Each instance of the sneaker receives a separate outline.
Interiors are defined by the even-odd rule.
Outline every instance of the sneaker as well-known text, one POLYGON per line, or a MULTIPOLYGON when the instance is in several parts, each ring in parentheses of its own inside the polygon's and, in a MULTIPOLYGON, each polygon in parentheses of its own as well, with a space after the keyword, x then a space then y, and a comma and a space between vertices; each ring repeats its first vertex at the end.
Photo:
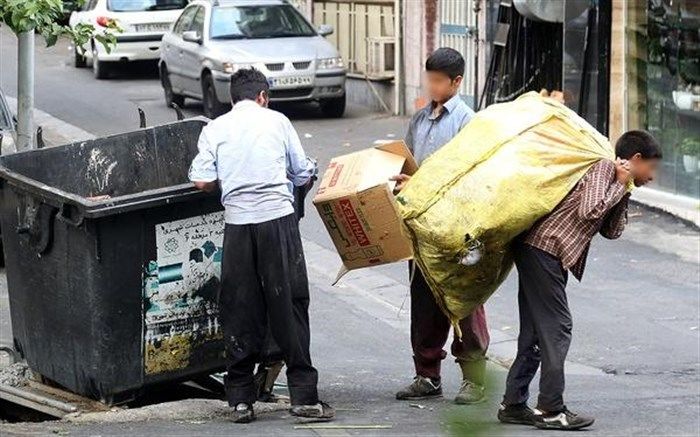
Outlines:
POLYGON ((329 405, 320 401, 316 404, 312 405, 302 405, 292 406, 290 410, 290 415, 297 417, 300 422, 320 422, 331 421, 335 416, 335 410, 329 405))
POLYGON ((396 400, 418 400, 442 397, 442 389, 440 381, 436 382, 430 378, 425 377, 418 375, 410 385, 396 393, 396 400))
POLYGON ((238 403, 233 411, 232 418, 233 423, 249 423, 255 420, 255 417, 253 408, 250 404, 244 403, 238 403))
POLYGON ((455 399, 455 404, 473 404, 483 402, 485 399, 484 387, 465 379, 462 383, 458 394, 455 399))
POLYGON ((497 416, 499 421, 503 423, 529 425, 535 425, 535 412, 524 403, 523 404, 509 405, 501 404, 497 416))
POLYGON ((573 430, 581 429, 589 426, 593 424, 595 420, 594 418, 575 414, 571 412, 565 407, 562 411, 554 413, 549 413, 535 414, 534 419, 534 424, 537 428, 544 429, 573 430))

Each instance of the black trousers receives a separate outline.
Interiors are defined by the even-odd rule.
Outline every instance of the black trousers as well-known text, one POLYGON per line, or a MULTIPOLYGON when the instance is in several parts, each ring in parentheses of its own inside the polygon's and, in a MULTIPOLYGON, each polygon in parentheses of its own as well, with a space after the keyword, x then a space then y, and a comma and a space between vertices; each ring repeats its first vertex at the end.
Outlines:
POLYGON ((287 365, 287 377, 292 405, 305 405, 317 403, 317 371, 312 365, 309 351, 310 339, 308 311, 309 301, 308 281, 303 250, 296 216, 292 214, 282 218, 258 224, 240 225, 227 224, 225 228, 222 267, 222 285, 219 296, 220 316, 225 339, 228 373, 225 380, 228 403, 233 406, 242 402, 253 404, 256 398, 253 374, 255 364, 261 361, 266 345, 268 327, 272 337, 282 352, 283 358, 287 365))
POLYGON ((508 374, 504 399, 505 405, 512 405, 526 402, 529 396, 529 385, 541 364, 538 408, 548 412, 558 412, 564 408, 563 395, 565 386, 564 365, 571 341, 572 321, 565 291, 568 275, 557 258, 539 249, 517 241, 514 245, 514 257, 519 276, 519 305, 520 327, 517 355, 508 374))

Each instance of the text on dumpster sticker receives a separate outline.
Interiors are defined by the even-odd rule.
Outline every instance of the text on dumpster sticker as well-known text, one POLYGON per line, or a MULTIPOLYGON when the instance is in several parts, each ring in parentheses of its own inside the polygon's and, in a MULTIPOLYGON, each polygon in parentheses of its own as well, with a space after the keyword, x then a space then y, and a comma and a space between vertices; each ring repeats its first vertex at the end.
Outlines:
POLYGON ((194 356, 201 360, 216 360, 218 347, 213 347, 222 337, 218 316, 216 297, 220 284, 224 222, 223 213, 218 212, 155 225, 156 259, 149 262, 144 268, 144 366, 146 375, 180 370, 190 366, 190 358, 194 356))

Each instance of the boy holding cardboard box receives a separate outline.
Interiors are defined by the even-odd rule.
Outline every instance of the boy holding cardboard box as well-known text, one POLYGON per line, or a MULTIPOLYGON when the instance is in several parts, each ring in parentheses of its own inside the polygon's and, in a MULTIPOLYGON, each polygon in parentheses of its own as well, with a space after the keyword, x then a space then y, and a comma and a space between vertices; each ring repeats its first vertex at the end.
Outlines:
MULTIPOLYGON (((465 68, 465 61, 458 52, 450 48, 439 48, 426 60, 426 77, 431 103, 417 113, 412 120, 405 140, 419 165, 433 153, 453 138, 469 121, 474 113, 458 95, 465 68)), ((395 395, 398 400, 416 400, 442 396, 440 373, 440 364, 447 354, 443 349, 449 335, 451 324, 447 317, 440 309, 421 271, 416 267, 410 287, 411 299, 411 338, 416 374, 413 382, 395 395)), ((463 376, 463 381, 455 402, 461 404, 469 404, 482 401, 484 397, 485 356, 489 341, 484 306, 480 306, 470 315, 459 322, 463 338, 453 338, 452 352, 461 368, 463 376)), ((397 181, 397 192, 410 179, 410 175, 400 174, 391 179, 397 181)))

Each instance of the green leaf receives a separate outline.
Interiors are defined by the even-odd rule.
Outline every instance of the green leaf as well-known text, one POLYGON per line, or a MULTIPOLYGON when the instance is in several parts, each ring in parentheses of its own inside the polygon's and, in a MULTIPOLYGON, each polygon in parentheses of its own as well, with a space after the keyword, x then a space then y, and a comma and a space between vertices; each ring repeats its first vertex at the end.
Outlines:
MULTIPOLYGON (((31 31, 36 31, 44 37, 47 47, 56 44, 58 38, 64 35, 72 39, 77 47, 83 47, 93 38, 102 44, 108 52, 116 45, 116 37, 111 33, 123 31, 116 23, 111 23, 106 34, 98 34, 92 25, 78 25, 72 29, 57 22, 63 15, 63 0, 0 0, 0 24, 5 24, 16 34, 31 31)), ((84 4, 85 0, 79 0, 79 5, 84 4)))

